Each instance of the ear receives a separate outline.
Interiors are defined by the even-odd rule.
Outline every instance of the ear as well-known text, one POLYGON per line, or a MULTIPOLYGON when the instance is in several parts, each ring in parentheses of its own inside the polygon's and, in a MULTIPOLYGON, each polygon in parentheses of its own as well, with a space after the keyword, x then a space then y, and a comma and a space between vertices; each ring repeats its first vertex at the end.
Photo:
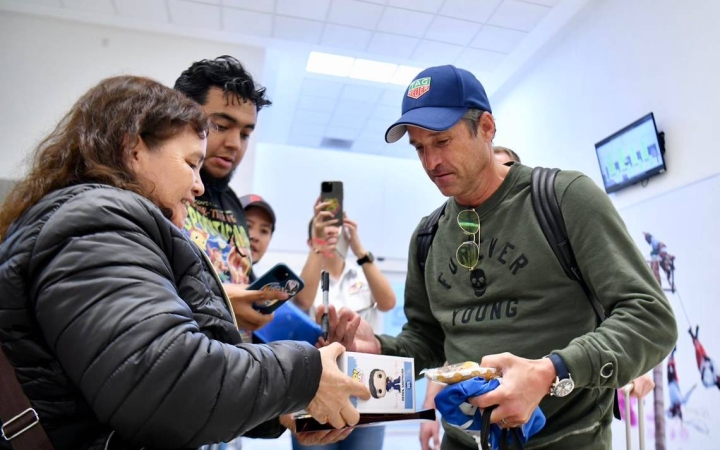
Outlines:
POLYGON ((139 136, 131 137, 126 135, 123 140, 123 158, 127 166, 133 170, 137 168, 143 157, 149 150, 143 139, 139 136))
POLYGON ((496 128, 494 118, 491 113, 487 112, 483 112, 478 123, 478 135, 490 141, 494 139, 496 128))

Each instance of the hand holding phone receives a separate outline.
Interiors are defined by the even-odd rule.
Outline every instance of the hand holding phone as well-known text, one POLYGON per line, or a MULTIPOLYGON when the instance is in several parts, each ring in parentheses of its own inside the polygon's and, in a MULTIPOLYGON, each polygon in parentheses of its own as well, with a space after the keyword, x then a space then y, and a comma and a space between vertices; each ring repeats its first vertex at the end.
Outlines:
POLYGON ((320 197, 322 202, 328 202, 327 210, 333 214, 333 219, 337 220, 337 226, 342 226, 344 217, 343 210, 343 183, 340 181, 323 181, 321 184, 321 193, 320 197))
MULTIPOLYGON (((247 287, 248 290, 269 291, 273 291, 282 290, 288 294, 288 300, 302 290, 304 287, 304 281, 297 275, 285 264, 279 263, 274 266, 268 271, 247 287)), ((253 308, 263 314, 270 314, 285 303, 287 300, 267 300, 253 303, 253 308)))

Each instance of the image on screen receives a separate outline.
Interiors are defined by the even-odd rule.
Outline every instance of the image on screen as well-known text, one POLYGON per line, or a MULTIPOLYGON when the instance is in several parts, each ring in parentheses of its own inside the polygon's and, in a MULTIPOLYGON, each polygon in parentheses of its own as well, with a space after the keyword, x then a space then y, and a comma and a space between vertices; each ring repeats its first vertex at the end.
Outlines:
POLYGON ((606 192, 612 192, 666 170, 658 139, 657 131, 652 113, 651 113, 622 130, 596 144, 596 150, 606 192))

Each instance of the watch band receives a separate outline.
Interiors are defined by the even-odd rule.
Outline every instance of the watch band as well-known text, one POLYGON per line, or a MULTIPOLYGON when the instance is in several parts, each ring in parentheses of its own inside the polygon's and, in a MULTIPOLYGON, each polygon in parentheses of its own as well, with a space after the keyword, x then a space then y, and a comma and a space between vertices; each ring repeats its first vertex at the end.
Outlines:
POLYGON ((368 251, 365 255, 357 260, 357 264, 361 266, 364 264, 373 262, 374 261, 374 257, 372 253, 368 251))
POLYGON ((569 372, 565 363, 559 355, 555 354, 551 354, 547 356, 551 361, 555 369, 557 378, 561 380, 569 378, 569 372))

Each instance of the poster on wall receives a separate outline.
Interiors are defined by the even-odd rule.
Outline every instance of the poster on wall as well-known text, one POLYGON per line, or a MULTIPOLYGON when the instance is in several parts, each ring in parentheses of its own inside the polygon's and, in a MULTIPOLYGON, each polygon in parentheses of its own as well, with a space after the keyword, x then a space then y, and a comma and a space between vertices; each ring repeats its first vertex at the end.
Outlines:
MULTIPOLYGON (((651 394, 645 399, 646 448, 677 450, 717 448, 720 437, 720 307, 720 283, 716 282, 720 266, 720 246, 717 241, 720 218, 720 175, 718 175, 620 210, 630 233, 664 291, 674 310, 678 326, 679 341, 671 354, 654 372, 656 383, 661 385, 656 389, 657 399, 651 394)), ((625 424, 615 420, 613 431, 613 448, 625 448, 625 424)), ((637 427, 636 411, 634 407, 630 419, 633 426, 637 427)))

